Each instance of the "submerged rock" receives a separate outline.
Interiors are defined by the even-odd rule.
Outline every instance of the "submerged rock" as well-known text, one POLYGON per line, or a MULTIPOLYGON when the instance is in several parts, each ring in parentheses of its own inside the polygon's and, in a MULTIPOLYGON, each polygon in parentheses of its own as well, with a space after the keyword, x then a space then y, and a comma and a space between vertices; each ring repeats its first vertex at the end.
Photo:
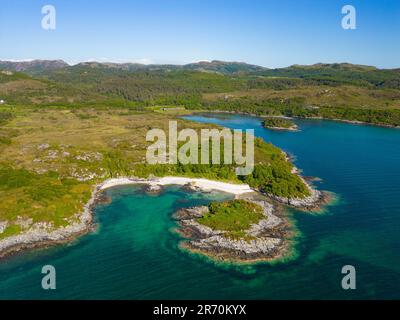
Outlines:
POLYGON ((149 184, 144 187, 144 191, 149 194, 158 194, 163 190, 162 186, 155 184, 149 184))
POLYGON ((173 218, 177 220, 188 220, 202 217, 205 214, 209 212, 209 210, 207 206, 201 206, 197 207, 187 208, 180 209, 174 213, 173 218))

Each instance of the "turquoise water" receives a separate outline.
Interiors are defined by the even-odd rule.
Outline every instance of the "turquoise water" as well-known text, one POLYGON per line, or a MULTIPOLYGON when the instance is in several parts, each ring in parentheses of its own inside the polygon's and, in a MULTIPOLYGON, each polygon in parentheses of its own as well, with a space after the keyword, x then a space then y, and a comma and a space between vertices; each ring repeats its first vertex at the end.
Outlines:
POLYGON ((181 251, 178 247, 179 237, 173 232, 174 224, 170 217, 177 208, 207 203, 211 200, 227 198, 222 194, 184 193, 176 187, 169 187, 159 196, 144 195, 138 187, 120 187, 108 191, 113 200, 111 204, 99 206, 95 211, 99 227, 96 232, 83 237, 69 245, 22 254, 0 262, 0 298, 27 298, 50 299, 58 298, 167 299, 323 299, 385 299, 400 298, 400 169, 400 130, 314 120, 296 120, 302 132, 277 132, 264 129, 260 126, 260 120, 254 117, 215 116, 192 116, 188 118, 198 121, 217 123, 232 128, 254 128, 257 134, 294 155, 296 165, 302 169, 304 175, 321 177, 322 181, 315 184, 320 188, 334 192, 338 198, 336 204, 327 208, 325 214, 315 215, 293 211, 291 215, 301 235, 296 245, 297 258, 273 265, 265 264, 244 267, 217 265, 206 259, 181 251), (55 265, 57 272, 57 289, 53 291, 41 290, 41 267, 47 264, 55 265), (341 288, 341 267, 350 264, 357 270, 357 290, 346 291, 341 288))

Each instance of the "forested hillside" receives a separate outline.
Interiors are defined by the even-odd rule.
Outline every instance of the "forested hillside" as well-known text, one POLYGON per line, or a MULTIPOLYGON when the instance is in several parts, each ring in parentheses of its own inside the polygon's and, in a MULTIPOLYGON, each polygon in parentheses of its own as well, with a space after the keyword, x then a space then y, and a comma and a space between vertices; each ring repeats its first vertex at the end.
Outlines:
POLYGON ((319 64, 308 66, 294 66, 278 69, 270 69, 242 63, 216 61, 195 63, 181 66, 102 63, 91 62, 70 66, 61 61, 39 61, 23 63, 0 62, 0 98, 12 105, 25 105, 29 104, 49 106, 106 106, 142 108, 157 105, 179 105, 188 109, 207 110, 236 111, 268 115, 280 115, 304 117, 320 117, 334 119, 351 120, 384 125, 400 125, 400 69, 385 70, 373 67, 348 64, 319 64))

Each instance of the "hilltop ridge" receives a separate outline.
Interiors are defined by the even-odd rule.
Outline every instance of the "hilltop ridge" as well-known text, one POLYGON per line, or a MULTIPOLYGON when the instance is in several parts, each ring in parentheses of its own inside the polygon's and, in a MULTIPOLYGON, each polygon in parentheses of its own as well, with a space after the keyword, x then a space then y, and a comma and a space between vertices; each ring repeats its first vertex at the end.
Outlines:
POLYGON ((269 68, 259 65, 236 61, 225 61, 219 60, 205 61, 201 61, 185 64, 147 64, 132 62, 125 62, 121 63, 117 62, 84 61, 76 64, 70 64, 61 59, 53 60, 48 60, 36 59, 34 60, 28 60, 14 61, 0 60, 0 69, 27 72, 46 71, 72 67, 112 68, 130 71, 147 70, 185 70, 209 72, 215 72, 225 74, 248 73, 259 73, 279 70, 283 71, 292 70, 312 70, 325 69, 341 71, 367 71, 388 70, 399 71, 400 68, 388 69, 380 69, 374 66, 355 64, 346 62, 338 63, 323 63, 321 62, 309 65, 305 65, 295 64, 287 67, 279 68, 269 68))

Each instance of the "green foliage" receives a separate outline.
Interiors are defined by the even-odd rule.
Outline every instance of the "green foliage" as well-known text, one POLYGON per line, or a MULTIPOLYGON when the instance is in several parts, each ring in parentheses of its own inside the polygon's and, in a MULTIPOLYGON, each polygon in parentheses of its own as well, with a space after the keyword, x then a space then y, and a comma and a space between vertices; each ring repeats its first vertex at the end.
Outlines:
POLYGON ((400 89, 400 73, 399 69, 378 69, 374 67, 357 65, 333 63, 335 64, 319 64, 308 66, 293 66, 286 68, 265 70, 261 74, 268 77, 278 77, 299 78, 304 80, 306 84, 329 85, 334 85, 349 84, 357 86, 367 86, 383 88, 391 88, 400 89))
POLYGON ((209 212, 196 220, 199 223, 209 227, 214 230, 227 231, 227 235, 237 239, 245 236, 245 231, 249 229, 252 224, 258 223, 261 219, 265 218, 262 207, 254 203, 244 200, 229 200, 231 201, 219 202, 212 202, 209 206, 209 212))
POLYGON ((70 67, 58 62, 55 67, 38 66, 30 77, 20 72, 9 75, 0 72, 0 97, 10 104, 34 104, 42 106, 55 106, 80 108, 89 106, 98 108, 111 107, 125 107, 140 110, 148 106, 161 105, 181 105, 191 109, 225 110, 247 112, 265 115, 291 115, 301 117, 315 116, 324 118, 362 121, 374 124, 399 125, 400 77, 399 69, 388 70, 365 66, 346 64, 320 64, 309 66, 292 66, 287 68, 269 69, 244 64, 215 61, 208 63, 191 64, 184 66, 147 66, 132 64, 119 65, 113 64, 85 63, 70 67), (214 94, 220 94, 219 100, 206 98, 214 94), (237 92, 242 95, 238 98, 230 98, 237 92))
POLYGON ((0 69, 0 84, 2 83, 6 83, 12 81, 22 80, 27 79, 31 79, 29 76, 23 73, 17 72, 1 71, 0 69))
POLYGON ((104 161, 103 160, 104 165, 109 177, 116 177, 121 175, 123 176, 127 176, 131 174, 132 170, 131 165, 127 159, 123 155, 121 151, 115 150, 117 151, 111 151, 105 154, 104 161))
POLYGON ((21 187, 28 186, 34 181, 34 177, 33 173, 23 169, 18 170, 14 170, 10 168, 1 168, 0 171, 0 188, 5 189, 19 188, 21 187))
POLYGON ((277 78, 273 77, 257 77, 248 79, 247 84, 248 89, 266 89, 283 90, 293 88, 297 88, 306 85, 306 83, 303 79, 291 78, 281 77, 277 78))
POLYGON ((20 233, 22 230, 20 226, 16 224, 12 224, 12 225, 7 226, 5 230, 0 235, 0 240, 20 233))
POLYGON ((79 182, 73 179, 61 179, 56 172, 51 172, 40 175, 24 169, 18 169, 6 166, 0 166, 0 221, 8 221, 8 227, 2 237, 7 236, 21 232, 21 227, 15 222, 18 218, 23 220, 32 219, 32 223, 43 222, 50 223, 54 227, 64 226, 74 219, 74 215, 82 210, 83 204, 87 202, 90 197, 91 191, 91 186, 87 184, 79 182))
POLYGON ((310 195, 310 192, 302 180, 296 175, 291 172, 291 165, 287 165, 284 163, 275 161, 268 165, 256 165, 252 174, 244 177, 244 182, 248 183, 251 187, 259 189, 264 192, 270 194, 281 197, 290 197, 303 198, 310 195))
MULTIPOLYGON (((276 196, 301 198, 310 195, 309 191, 307 187, 301 179, 297 175, 292 173, 293 165, 287 161, 283 153, 276 147, 269 143, 265 143, 262 139, 257 138, 255 141, 255 160, 256 164, 252 174, 245 176, 237 176, 235 172, 236 165, 216 164, 152 164, 134 164, 133 174, 139 177, 146 178, 152 175, 159 177, 168 176, 182 176, 196 178, 206 178, 212 180, 220 180, 239 183, 241 182, 249 184, 251 187, 276 196)), ((221 147, 221 159, 223 159, 222 149, 221 147)))
POLYGON ((311 118, 309 117, 353 121, 359 121, 372 124, 395 126, 400 126, 400 109, 376 109, 366 108, 344 107, 315 107, 307 106, 304 100, 300 98, 296 99, 288 99, 284 102, 269 99, 267 100, 255 101, 252 98, 238 99, 228 101, 220 100, 212 102, 203 103, 203 109, 208 110, 219 110, 249 113, 259 115, 281 115, 290 117, 311 118))
POLYGON ((11 112, 1 111, 0 112, 0 125, 5 124, 5 123, 13 118, 13 114, 11 112))
POLYGON ((12 143, 12 139, 18 135, 18 131, 17 130, 13 130, 8 128, 0 127, 0 146, 4 146, 9 145, 12 143))
POLYGON ((220 92, 236 90, 244 88, 245 82, 232 79, 219 74, 180 70, 160 70, 148 71, 138 70, 134 72, 123 70, 104 67, 91 67, 83 65, 79 65, 69 68, 48 72, 46 78, 57 83, 67 83, 71 85, 79 85, 82 89, 94 92, 114 98, 118 97, 128 101, 144 102, 154 104, 182 104, 200 102, 201 93, 208 92, 220 92))
POLYGON ((266 118, 262 123, 265 128, 283 128, 288 129, 294 127, 295 127, 295 123, 289 119, 273 117, 269 117, 271 118, 266 118))
POLYGON ((236 176, 234 167, 229 165, 197 164, 184 164, 179 163, 175 165, 173 164, 139 164, 135 165, 133 171, 134 175, 139 177, 146 178, 153 175, 158 177, 171 176, 182 176, 196 178, 204 178, 212 180, 221 180, 233 182, 240 182, 236 176))

